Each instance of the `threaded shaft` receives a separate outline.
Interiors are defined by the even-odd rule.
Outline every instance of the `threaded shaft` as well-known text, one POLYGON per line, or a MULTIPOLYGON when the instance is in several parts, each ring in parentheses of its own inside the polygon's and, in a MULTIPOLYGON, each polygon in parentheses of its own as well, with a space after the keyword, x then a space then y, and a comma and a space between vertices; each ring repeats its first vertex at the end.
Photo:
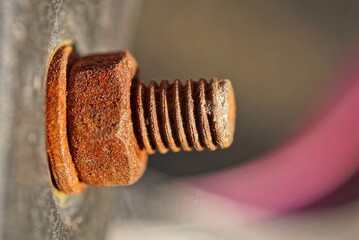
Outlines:
POLYGON ((205 149, 214 150, 218 147, 223 148, 229 147, 233 140, 235 113, 234 93, 230 81, 213 78, 209 84, 204 78, 196 82, 188 79, 184 86, 178 79, 171 84, 166 81, 162 81, 159 85, 152 80, 147 87, 140 81, 134 81, 131 88, 131 100, 132 116, 134 131, 140 148, 145 149, 149 154, 153 154, 157 150, 161 153, 165 153, 170 149, 175 152, 180 150, 189 151, 193 149, 200 151, 205 149))

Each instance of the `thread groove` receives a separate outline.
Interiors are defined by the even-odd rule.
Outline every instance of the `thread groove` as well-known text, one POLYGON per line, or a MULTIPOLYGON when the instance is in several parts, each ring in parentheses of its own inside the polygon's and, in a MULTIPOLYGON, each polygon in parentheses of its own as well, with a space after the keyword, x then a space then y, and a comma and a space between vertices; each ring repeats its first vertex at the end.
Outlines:
POLYGON ((171 96, 167 96, 170 91, 169 90, 169 83, 166 81, 162 81, 160 85, 160 104, 159 108, 161 109, 161 115, 163 119, 164 126, 163 127, 164 133, 164 137, 166 140, 171 151, 176 152, 180 151, 180 148, 179 141, 175 136, 173 130, 173 125, 174 120, 170 117, 173 116, 172 112, 173 112, 171 107, 169 103, 171 100, 171 96))
POLYGON ((191 80, 187 80, 187 82, 185 86, 185 96, 186 94, 185 101, 185 107, 188 136, 192 141, 193 147, 198 151, 203 151, 204 149, 204 145, 202 145, 199 138, 199 134, 197 129, 198 125, 198 121, 196 121, 195 110, 195 105, 193 97, 193 89, 196 88, 196 83, 191 80))
POLYGON ((163 139, 162 141, 162 136, 159 125, 159 119, 157 113, 158 105, 156 98, 156 92, 158 91, 158 87, 156 83, 152 80, 149 85, 147 94, 148 94, 147 98, 148 104, 148 115, 149 123, 148 128, 150 128, 150 130, 148 130, 150 137, 150 142, 158 149, 160 153, 165 153, 169 150, 168 149, 164 144, 163 139))
POLYGON ((183 115, 184 117, 183 108, 182 98, 183 94, 183 87, 182 83, 178 80, 174 80, 176 81, 173 84, 173 97, 174 95, 173 104, 174 108, 175 124, 173 127, 176 129, 177 133, 177 137, 179 138, 181 146, 184 151, 191 151, 192 149, 190 144, 188 141, 187 136, 185 131, 184 120, 183 115))

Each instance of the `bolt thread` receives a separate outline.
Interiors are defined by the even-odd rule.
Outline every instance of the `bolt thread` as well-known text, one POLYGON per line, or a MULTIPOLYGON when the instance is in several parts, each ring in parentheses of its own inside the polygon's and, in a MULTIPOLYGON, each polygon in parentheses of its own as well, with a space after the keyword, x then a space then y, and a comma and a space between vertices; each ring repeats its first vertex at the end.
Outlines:
POLYGON ((233 140, 234 124, 234 99, 232 86, 229 80, 222 80, 215 78, 209 83, 202 78, 197 82, 188 79, 184 86, 179 80, 175 80, 171 85, 166 80, 158 84, 152 80, 147 87, 142 81, 134 81, 131 88, 131 97, 132 117, 135 134, 139 145, 141 149, 145 149, 149 154, 153 154, 157 150, 161 153, 166 153, 169 149, 174 152, 181 150, 190 151, 193 149, 200 151, 205 149, 214 150, 218 147, 225 148, 229 146, 233 140))

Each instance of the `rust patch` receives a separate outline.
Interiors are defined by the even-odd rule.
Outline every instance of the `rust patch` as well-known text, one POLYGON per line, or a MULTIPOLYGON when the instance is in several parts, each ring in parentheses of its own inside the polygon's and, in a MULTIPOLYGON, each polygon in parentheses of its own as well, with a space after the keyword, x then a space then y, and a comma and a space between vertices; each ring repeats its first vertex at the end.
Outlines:
POLYGON ((93 55, 79 59, 73 66, 70 72, 68 83, 67 115, 70 146, 74 162, 79 174, 80 179, 88 185, 103 186, 128 185, 133 183, 139 179, 145 171, 147 160, 147 153, 139 148, 134 134, 131 115, 130 92, 132 81, 137 70, 137 61, 127 52, 123 51, 118 53, 99 55, 93 55))
POLYGON ((48 70, 47 79, 47 90, 46 113, 46 131, 47 149, 51 170, 52 176, 55 182, 57 188, 67 193, 79 193, 83 191, 85 185, 79 181, 78 175, 69 150, 69 146, 67 137, 66 118, 66 92, 67 72, 71 64, 76 58, 76 54, 75 54, 72 46, 67 45, 59 48, 52 57, 48 70))

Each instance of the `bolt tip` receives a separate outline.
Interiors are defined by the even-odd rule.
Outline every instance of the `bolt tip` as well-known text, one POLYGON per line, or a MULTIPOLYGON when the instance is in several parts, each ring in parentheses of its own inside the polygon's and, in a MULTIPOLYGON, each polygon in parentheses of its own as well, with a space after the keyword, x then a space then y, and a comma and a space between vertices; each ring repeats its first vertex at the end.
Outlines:
POLYGON ((235 101, 235 97, 233 88, 230 79, 223 79, 213 78, 210 84, 211 85, 212 101, 212 107, 213 121, 212 126, 214 129, 218 146, 223 149, 228 148, 232 144, 234 136, 235 126, 235 108, 236 110, 235 101))

